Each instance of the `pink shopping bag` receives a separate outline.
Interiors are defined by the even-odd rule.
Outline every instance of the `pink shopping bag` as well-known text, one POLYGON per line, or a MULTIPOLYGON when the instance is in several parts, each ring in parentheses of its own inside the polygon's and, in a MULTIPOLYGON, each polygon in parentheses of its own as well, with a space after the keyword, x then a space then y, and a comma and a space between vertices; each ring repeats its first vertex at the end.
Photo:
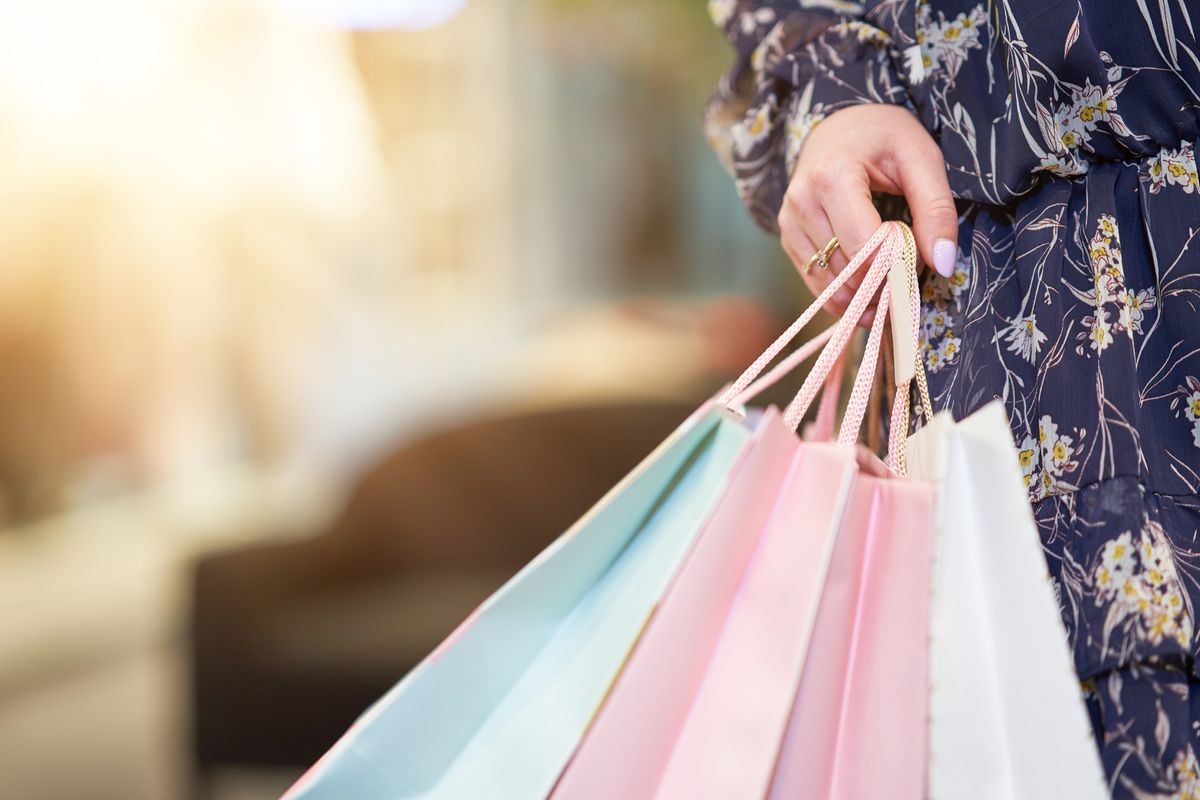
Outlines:
POLYGON ((920 798, 924 796, 927 743, 926 739, 928 610, 933 493, 928 486, 863 475, 855 485, 831 564, 808 659, 770 794, 770 798, 920 798))
MULTIPOLYGON (((702 531, 554 793, 554 798, 693 798, 762 797, 769 791, 801 676, 817 654, 809 645, 825 581, 831 553, 856 553, 842 546, 846 498, 856 500, 850 512, 863 558, 851 559, 851 569, 869 573, 876 591, 862 592, 857 581, 850 595, 859 614, 846 622, 860 657, 843 660, 858 671, 838 709, 842 729, 857 736, 886 684, 864 659, 888 656, 899 640, 921 652, 927 634, 907 623, 925 619, 918 602, 891 607, 900 592, 921 580, 921 570, 892 577, 889 564, 910 553, 918 561, 931 503, 928 488, 870 474, 888 474, 880 461, 858 463, 853 445, 862 420, 887 311, 878 315, 864 362, 837 445, 800 443, 792 432, 839 359, 855 322, 904 249, 900 228, 886 224, 838 279, 843 282, 878 249, 875 264, 800 393, 784 415, 768 408, 755 435, 775 476, 742 496, 743 505, 729 505, 724 518, 718 512, 702 531), (876 630, 876 619, 906 623, 893 632, 876 630)), ((903 762, 910 753, 918 780, 901 782, 916 789, 883 796, 918 798, 923 765, 925 663, 918 657, 907 672, 921 682, 915 703, 893 702, 889 731, 904 728, 913 744, 891 762, 903 762)), ((752 387, 748 386, 826 300, 823 295, 722 397, 722 402, 738 404, 798 361, 791 357, 752 387)), ((797 781, 793 797, 823 797, 812 782, 797 781)), ((900 770, 889 761, 884 779, 893 781, 900 770)), ((854 754, 856 744, 848 741, 835 752, 854 754)), ((880 305, 886 310, 888 299, 885 286, 880 305)))
POLYGON ((551 797, 560 798, 637 798, 651 795, 686 717, 740 582, 740 578, 755 549, 759 533, 766 525, 800 443, 783 425, 778 411, 770 408, 759 422, 745 463, 701 533, 634 650, 551 797))
MULTIPOLYGON (((865 471, 856 485, 834 552, 806 664, 770 794, 771 800, 797 797, 848 800, 883 797, 917 800, 924 797, 928 745, 927 738, 929 609, 935 492, 932 483, 904 480, 864 459, 865 471)), ((907 319, 895 314, 893 325, 898 338, 915 339, 917 320, 915 248, 909 229, 903 228, 903 259, 907 267, 906 281, 908 290, 907 319)), ((893 414, 889 447, 891 467, 904 469, 899 455, 907 430, 907 414, 893 414)), ((863 362, 874 365, 881 325, 876 318, 863 362)), ((909 386, 899 383, 895 409, 905 409, 909 386)), ((881 291, 880 309, 889 307, 889 285, 881 291)), ((921 402, 927 414, 930 404, 926 395, 921 402)))

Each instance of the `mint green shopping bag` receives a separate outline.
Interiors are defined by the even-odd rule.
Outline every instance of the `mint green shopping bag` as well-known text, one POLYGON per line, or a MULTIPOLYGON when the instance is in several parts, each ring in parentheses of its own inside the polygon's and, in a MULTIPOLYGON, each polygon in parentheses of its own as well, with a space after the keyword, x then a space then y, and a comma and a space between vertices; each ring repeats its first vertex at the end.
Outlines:
POLYGON ((699 409, 569 530, 494 594, 420 665, 366 712, 332 749, 285 795, 285 800, 400 800, 404 798, 522 800, 546 796, 574 751, 651 614, 746 450, 751 433, 745 420, 709 403, 699 409))

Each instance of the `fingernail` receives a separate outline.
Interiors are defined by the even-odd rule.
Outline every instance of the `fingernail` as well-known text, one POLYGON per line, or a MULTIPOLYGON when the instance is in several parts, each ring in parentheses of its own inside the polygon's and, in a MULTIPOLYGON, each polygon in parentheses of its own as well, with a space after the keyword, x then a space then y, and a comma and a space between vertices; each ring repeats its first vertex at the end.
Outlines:
POLYGON ((945 277, 950 277, 954 271, 957 253, 956 243, 946 238, 940 238, 935 241, 933 252, 933 266, 938 273, 945 277))
POLYGON ((874 320, 876 313, 875 309, 867 309, 860 319, 860 326, 869 329, 874 320))

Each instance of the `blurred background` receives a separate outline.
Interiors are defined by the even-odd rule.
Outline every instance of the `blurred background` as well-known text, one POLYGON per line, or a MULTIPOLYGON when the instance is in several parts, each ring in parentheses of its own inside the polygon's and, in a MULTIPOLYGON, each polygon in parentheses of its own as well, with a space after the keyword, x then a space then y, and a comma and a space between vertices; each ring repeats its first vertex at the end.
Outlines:
POLYGON ((274 798, 375 698, 421 658, 469 610, 581 514, 707 396, 754 358, 801 306, 801 283, 772 240, 754 228, 700 130, 700 109, 731 55, 699 0, 50 0, 5 6, 0 37, 0 793, 5 798, 274 798))

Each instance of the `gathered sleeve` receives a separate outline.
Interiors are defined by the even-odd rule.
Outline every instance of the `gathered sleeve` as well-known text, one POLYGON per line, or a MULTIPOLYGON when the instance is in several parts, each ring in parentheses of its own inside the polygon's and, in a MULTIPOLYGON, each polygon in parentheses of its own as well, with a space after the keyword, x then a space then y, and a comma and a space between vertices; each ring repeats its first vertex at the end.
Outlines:
POLYGON ((817 124, 838 109, 862 103, 889 103, 914 107, 897 66, 906 55, 896 50, 892 38, 860 4, 831 0, 709 0, 709 12, 736 52, 734 64, 722 77, 703 114, 705 134, 725 166, 734 177, 738 191, 756 222, 769 232, 779 232, 776 219, 803 141, 817 124))

